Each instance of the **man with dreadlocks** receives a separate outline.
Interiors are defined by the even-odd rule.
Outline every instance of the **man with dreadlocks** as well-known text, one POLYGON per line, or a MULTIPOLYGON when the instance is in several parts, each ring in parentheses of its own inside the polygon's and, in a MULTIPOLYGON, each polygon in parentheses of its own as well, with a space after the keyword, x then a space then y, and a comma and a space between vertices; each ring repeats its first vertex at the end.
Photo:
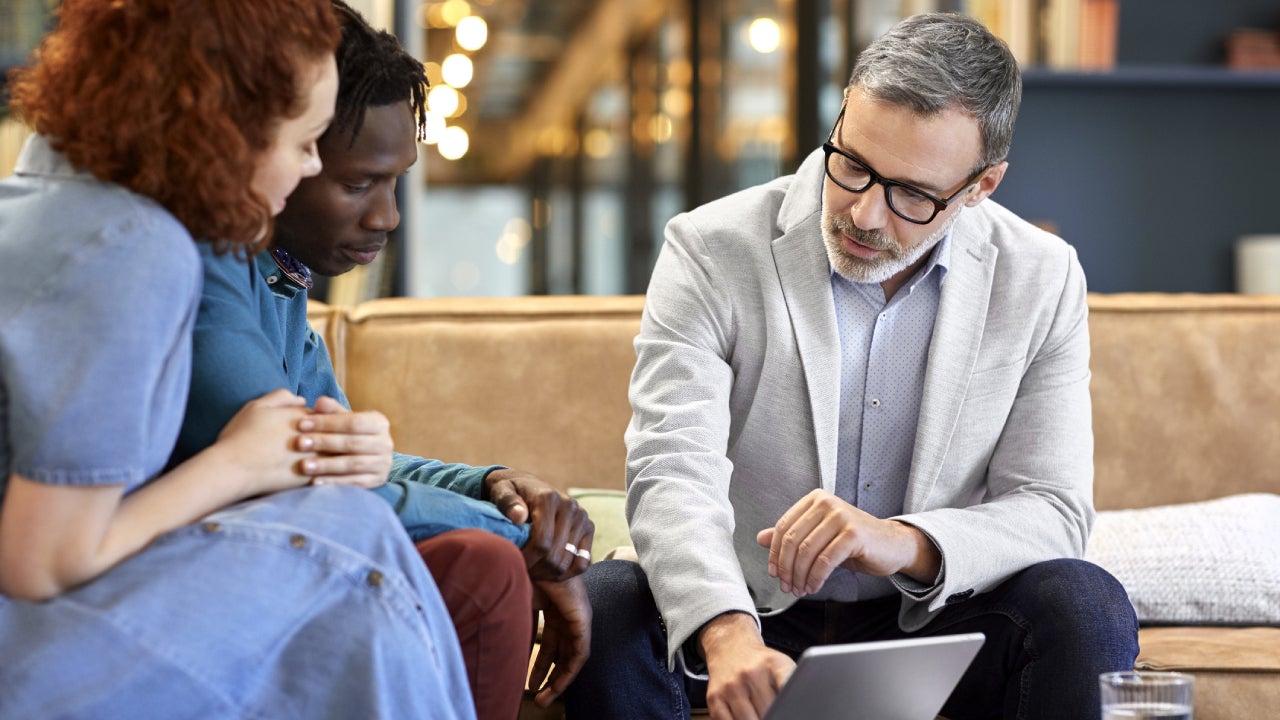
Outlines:
POLYGON ((528 664, 532 609, 545 612, 544 640, 528 681, 540 703, 547 706, 566 688, 586 659, 590 644, 591 612, 580 573, 588 566, 594 526, 577 503, 531 474, 496 466, 473 467, 393 453, 387 418, 375 411, 352 412, 336 380, 325 345, 305 319, 312 272, 331 277, 372 261, 400 220, 394 194, 396 182, 417 159, 417 140, 425 130, 425 76, 421 63, 405 52, 392 35, 374 29, 352 8, 333 0, 344 31, 337 53, 339 87, 334 120, 317 145, 323 171, 299 184, 276 221, 271 249, 245 261, 232 256, 204 255, 204 287, 194 335, 194 361, 187 415, 172 462, 180 462, 212 444, 236 410, 249 400, 281 386, 306 398, 315 410, 300 426, 307 449, 348 458, 345 482, 363 484, 392 504, 437 583, 457 630, 479 719, 516 717, 528 664))

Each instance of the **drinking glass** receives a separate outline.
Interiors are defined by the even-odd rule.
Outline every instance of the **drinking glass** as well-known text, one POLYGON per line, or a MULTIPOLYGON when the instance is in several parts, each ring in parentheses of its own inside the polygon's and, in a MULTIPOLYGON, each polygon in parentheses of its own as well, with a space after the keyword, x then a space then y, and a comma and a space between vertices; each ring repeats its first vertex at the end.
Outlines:
POLYGON ((1194 676, 1185 673, 1144 671, 1107 672, 1100 676, 1101 708, 1102 720, 1192 720, 1194 676))

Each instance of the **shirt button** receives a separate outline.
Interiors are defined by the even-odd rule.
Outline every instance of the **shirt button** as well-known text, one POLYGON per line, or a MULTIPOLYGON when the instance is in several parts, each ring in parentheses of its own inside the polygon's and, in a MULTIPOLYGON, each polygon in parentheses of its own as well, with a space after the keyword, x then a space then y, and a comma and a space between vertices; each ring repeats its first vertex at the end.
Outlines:
POLYGON ((277 275, 271 275, 266 278, 266 281, 269 285, 273 285, 277 283, 279 279, 277 275))
POLYGON ((381 572, 377 570, 371 570, 368 574, 366 580, 367 584, 372 587, 379 587, 383 581, 383 576, 381 572))
POLYGON ((881 403, 879 399, 873 398, 870 402, 871 406, 874 407, 879 407, 881 403))
POLYGON ((866 482, 864 485, 864 489, 871 489, 873 484, 872 482, 866 482))
POLYGON ((208 521, 202 524, 202 529, 209 533, 214 533, 219 531, 221 526, 219 522, 213 521, 208 521))
POLYGON ((300 549, 306 547, 306 538, 300 534, 295 534, 290 537, 290 544, 295 548, 300 549))

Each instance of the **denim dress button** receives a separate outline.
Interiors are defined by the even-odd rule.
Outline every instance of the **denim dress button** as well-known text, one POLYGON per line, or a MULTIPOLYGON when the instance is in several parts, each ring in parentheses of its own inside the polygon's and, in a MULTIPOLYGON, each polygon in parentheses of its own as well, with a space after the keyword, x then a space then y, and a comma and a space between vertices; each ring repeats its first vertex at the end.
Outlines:
POLYGON ((372 587, 378 587, 382 584, 383 576, 381 572, 377 570, 371 570, 368 574, 366 580, 368 585, 372 587))
POLYGON ((202 529, 209 533, 214 533, 220 531, 221 527, 220 523, 213 521, 208 521, 202 524, 202 529))
POLYGON ((290 544, 295 548, 300 549, 306 547, 306 538, 300 534, 295 534, 290 537, 290 544))

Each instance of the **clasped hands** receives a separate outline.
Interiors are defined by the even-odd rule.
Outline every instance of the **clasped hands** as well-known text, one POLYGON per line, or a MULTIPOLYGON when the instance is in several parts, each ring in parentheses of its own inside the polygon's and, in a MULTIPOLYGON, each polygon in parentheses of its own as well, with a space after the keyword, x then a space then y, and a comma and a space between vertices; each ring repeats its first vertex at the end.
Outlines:
POLYGON ((248 402, 235 414, 219 434, 217 443, 209 449, 222 453, 230 462, 241 466, 248 481, 243 493, 244 497, 284 490, 306 484, 345 484, 371 488, 385 483, 391 467, 393 446, 388 418, 376 411, 353 412, 332 398, 321 396, 309 410, 305 399, 284 389, 278 389, 248 402))
MULTIPOLYGON (((292 486, 302 478, 313 484, 329 483, 376 487, 385 482, 392 465, 393 444, 389 421, 380 411, 351 411, 331 397, 320 397, 309 411, 304 399, 281 389, 251 401, 227 424, 220 437, 235 446, 234 454, 241 462, 268 466, 274 454, 277 476, 285 468, 293 475, 292 486)), ((562 581, 580 574, 589 566, 595 526, 576 501, 528 472, 499 468, 484 477, 481 498, 493 503, 513 524, 531 523, 530 538, 522 550, 532 581, 562 581)))
MULTIPOLYGON (((580 575, 589 565, 595 525, 576 501, 533 475, 520 470, 498 469, 484 477, 481 498, 492 503, 514 524, 530 523, 530 538, 522 550, 532 580, 558 582, 580 575)), ((295 450, 310 454, 297 462, 298 472, 311 478, 312 484, 339 483, 375 487, 385 482, 392 463, 393 443, 387 418, 377 411, 350 411, 331 397, 320 397, 312 411, 298 419, 295 450)))

